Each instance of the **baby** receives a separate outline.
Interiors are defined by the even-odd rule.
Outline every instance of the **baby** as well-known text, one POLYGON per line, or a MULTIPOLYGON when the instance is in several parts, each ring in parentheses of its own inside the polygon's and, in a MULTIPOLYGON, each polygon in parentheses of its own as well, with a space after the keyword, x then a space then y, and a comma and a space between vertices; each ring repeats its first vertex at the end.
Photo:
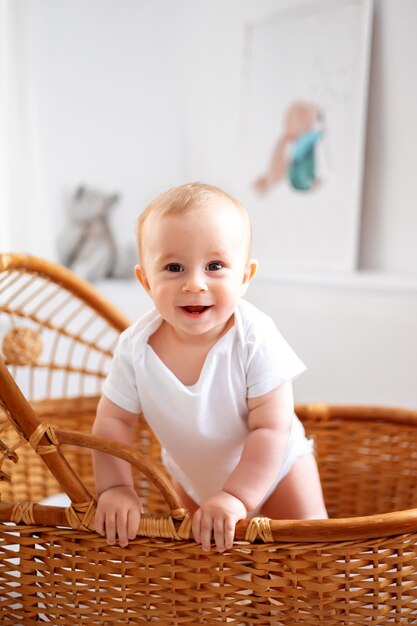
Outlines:
MULTIPOLYGON (((186 507, 193 513, 192 533, 205 551, 211 550, 212 536, 219 552, 232 548, 236 522, 249 516, 261 514, 276 519, 314 519, 327 517, 319 476, 311 442, 306 439, 303 427, 295 414, 291 381, 306 368, 280 334, 269 317, 241 298, 256 272, 257 262, 250 257, 251 231, 248 214, 239 202, 218 188, 203 183, 191 183, 170 190, 156 198, 139 217, 137 230, 139 262, 135 269, 137 278, 153 300, 154 307, 121 335, 98 407, 94 428, 94 434, 131 444, 135 424, 142 411, 161 444, 164 464, 173 479, 186 507)), ((124 546, 136 536, 141 513, 141 502, 134 489, 130 466, 123 461, 96 451, 94 458, 97 494, 96 531, 107 536, 108 543, 124 546)))

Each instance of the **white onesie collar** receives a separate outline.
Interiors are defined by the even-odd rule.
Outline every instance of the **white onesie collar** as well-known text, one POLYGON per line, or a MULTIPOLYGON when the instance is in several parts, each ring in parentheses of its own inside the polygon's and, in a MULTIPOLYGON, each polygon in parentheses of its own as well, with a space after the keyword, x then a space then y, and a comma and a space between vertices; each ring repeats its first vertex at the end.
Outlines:
MULTIPOLYGON (((144 348, 148 342, 149 338, 158 328, 162 324, 163 319, 155 307, 154 305, 153 307, 138 320, 134 326, 140 326, 141 330, 140 334, 136 334, 136 347, 144 348)), ((246 302, 240 299, 237 304, 234 314, 234 325, 218 340, 221 341, 224 335, 229 334, 233 327, 234 328, 241 344, 243 341, 244 333, 241 307, 245 306, 246 302)))

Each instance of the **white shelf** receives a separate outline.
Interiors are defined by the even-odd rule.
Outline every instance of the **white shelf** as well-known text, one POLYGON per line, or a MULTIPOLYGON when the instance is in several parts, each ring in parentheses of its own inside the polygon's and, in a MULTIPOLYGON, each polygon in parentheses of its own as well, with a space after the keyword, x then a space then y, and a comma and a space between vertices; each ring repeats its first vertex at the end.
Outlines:
POLYGON ((317 272, 285 271, 281 270, 275 272, 270 269, 263 267, 256 276, 255 280, 259 282, 281 284, 313 286, 329 288, 354 289, 372 291, 395 292, 403 292, 412 293, 417 295, 417 276, 411 275, 402 275, 372 271, 361 270, 350 272, 317 272))

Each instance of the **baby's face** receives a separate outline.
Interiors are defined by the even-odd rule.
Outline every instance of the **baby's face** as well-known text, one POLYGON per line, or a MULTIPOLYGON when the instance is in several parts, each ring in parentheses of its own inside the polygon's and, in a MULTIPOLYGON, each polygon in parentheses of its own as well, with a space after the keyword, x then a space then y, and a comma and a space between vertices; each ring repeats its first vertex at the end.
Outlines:
POLYGON ((247 223, 237 208, 223 200, 216 204, 180 215, 151 215, 144 226, 143 241, 143 266, 137 269, 137 276, 152 298, 161 316, 185 339, 206 333, 216 337, 221 335, 233 315, 237 302, 256 270, 256 262, 247 260, 249 232, 247 223))

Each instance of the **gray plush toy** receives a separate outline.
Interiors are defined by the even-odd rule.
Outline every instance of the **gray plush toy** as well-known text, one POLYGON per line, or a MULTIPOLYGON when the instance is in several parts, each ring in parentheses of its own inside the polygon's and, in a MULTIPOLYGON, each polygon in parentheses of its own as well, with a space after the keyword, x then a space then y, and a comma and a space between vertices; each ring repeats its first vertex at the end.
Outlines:
POLYGON ((135 253, 133 246, 123 251, 118 250, 117 244, 111 228, 109 217, 111 211, 119 200, 119 195, 115 193, 109 195, 94 189, 79 186, 72 197, 68 210, 70 221, 58 241, 58 254, 62 263, 87 280, 94 281, 109 277, 131 277, 135 260, 135 253))

